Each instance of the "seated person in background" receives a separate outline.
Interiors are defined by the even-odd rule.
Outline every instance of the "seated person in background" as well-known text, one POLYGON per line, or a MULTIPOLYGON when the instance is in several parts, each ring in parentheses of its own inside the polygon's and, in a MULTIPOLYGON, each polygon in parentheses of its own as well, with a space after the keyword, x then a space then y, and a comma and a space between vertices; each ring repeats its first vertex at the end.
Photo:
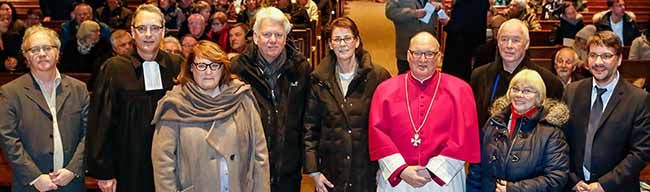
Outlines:
POLYGON ((115 56, 122 55, 120 56, 128 55, 133 49, 133 39, 131 35, 125 30, 116 30, 112 33, 111 38, 111 44, 113 52, 113 56, 115 56))
POLYGON ((278 0, 276 5, 275 6, 283 12, 289 20, 291 24, 292 24, 294 28, 304 28, 309 26, 310 21, 308 13, 306 9, 296 3, 292 3, 291 0, 278 0))
POLYGON ((588 69, 588 66, 584 65, 587 63, 588 55, 588 53, 587 40, 596 33, 596 28, 595 26, 590 24, 585 26, 581 30, 576 33, 574 44, 571 46, 578 55, 580 60, 578 63, 577 72, 585 76, 586 77, 591 77, 591 75, 586 75, 590 73, 588 69))
POLYGON ((165 28, 168 29, 177 29, 182 25, 183 21, 185 21, 186 16, 182 11, 181 9, 177 7, 175 3, 170 2, 170 0, 159 0, 158 2, 158 6, 160 10, 161 10, 165 17, 165 28))
POLYGON ((568 120, 569 112, 568 107, 561 102, 546 97, 546 87, 544 81, 539 73, 528 69, 523 69, 514 76, 509 84, 507 94, 499 98, 491 105, 490 110, 491 117, 481 130, 481 165, 471 165, 467 183, 469 192, 488 191, 504 192, 509 191, 562 191, 568 180, 569 162, 569 147, 562 129, 568 120))
POLYGON ((229 10, 231 5, 229 1, 230 0, 215 0, 211 1, 213 2, 212 8, 213 12, 222 12, 227 13, 229 10))
POLYGON ((614 32, 625 46, 629 46, 635 38, 640 35, 639 29, 636 23, 636 17, 634 13, 625 10, 625 4, 624 0, 607 0, 607 5, 610 9, 594 14, 592 18, 594 25, 597 27, 598 31, 608 30, 614 32))
POLYGON ((26 29, 25 22, 20 19, 15 7, 11 3, 7 2, 4 2, 0 3, 0 11, 5 12, 7 12, 10 16, 11 14, 10 21, 10 25, 9 32, 14 33, 20 34, 22 36, 24 33, 26 29))
POLYGON ((25 40, 22 45, 23 54, 30 66, 30 73, 21 76, 0 88, 0 146, 13 172, 12 181, 12 190, 17 191, 85 191, 84 178, 84 160, 86 124, 86 118, 88 113, 89 97, 85 83, 59 72, 56 67, 58 60, 60 42, 55 31, 41 26, 35 26, 28 29, 25 34, 25 40))
POLYGON ((131 24, 131 16, 133 12, 129 9, 127 7, 123 7, 120 0, 106 0, 105 5, 101 7, 96 9, 96 13, 95 18, 99 21, 105 23, 113 28, 120 29, 128 29, 131 24))
POLYGON ((182 56, 185 58, 187 58, 192 50, 192 49, 197 43, 198 42, 192 35, 188 34, 181 38, 182 52, 182 56))
POLYGON ((17 60, 20 58, 20 48, 22 41, 22 37, 18 34, 9 32, 11 16, 8 12, 4 12, 0 11, 0 62, 4 62, 0 67, 0 72, 9 72, 26 71, 27 67, 23 63, 23 59, 17 60))
POLYGON ((37 9, 28 9, 27 12, 27 14, 25 22, 25 27, 28 28, 35 25, 41 25, 41 12, 37 9))
MULTIPOLYGON (((184 20, 181 24, 179 31, 179 36, 177 37, 181 37, 186 34, 190 33, 188 24, 189 22, 189 17, 193 14, 199 14, 203 17, 206 22, 210 17, 211 12, 212 14, 212 9, 210 5, 205 1, 196 1, 198 2, 192 4, 192 7, 190 11, 190 14, 186 14, 187 19, 184 20)), ((205 31, 206 33, 210 29, 206 27, 205 31)))
POLYGON ((239 22, 244 23, 250 26, 252 26, 253 23, 255 19, 255 15, 258 9, 261 8, 262 3, 261 0, 241 0, 245 3, 242 7, 242 11, 240 11, 237 20, 239 22))
POLYGON ((563 13, 559 16, 560 23, 555 29, 555 44, 558 45, 570 46, 570 44, 563 41, 566 39, 575 39, 576 33, 584 27, 583 17, 579 12, 578 14, 575 7, 572 2, 563 2, 563 13))
POLYGON ((319 15, 318 5, 313 1, 311 0, 297 0, 297 3, 301 6, 306 10, 309 17, 310 22, 317 21, 318 21, 319 15))
POLYGON ((180 42, 176 38, 172 36, 168 36, 163 39, 161 49, 169 53, 174 54, 181 55, 182 46, 181 46, 180 42))
POLYGON ((645 32, 640 36, 635 39, 632 43, 629 54, 629 60, 650 60, 650 21, 649 19, 646 23, 645 32))
POLYGON ((490 29, 492 37, 484 44, 480 45, 474 50, 473 57, 473 68, 476 68, 482 65, 490 63, 495 61, 495 58, 497 50, 497 37, 498 31, 502 23, 504 23, 507 19, 501 15, 494 15, 488 25, 490 29))
POLYGON ((82 22, 77 31, 76 37, 70 41, 68 41, 66 46, 71 49, 64 50, 61 56, 61 62, 58 69, 62 72, 96 73, 103 62, 111 56, 111 47, 109 43, 100 38, 100 27, 98 23, 94 21, 88 20, 83 22, 82 22))
POLYGON ((210 27, 211 25, 210 30, 207 35, 210 41, 217 43, 223 51, 228 52, 229 52, 230 48, 228 45, 228 35, 229 27, 227 23, 227 17, 225 13, 223 12, 217 11, 219 12, 215 12, 209 19, 210 27))
POLYGON ((557 51, 554 58, 552 67, 554 72, 558 77, 565 87, 570 83, 584 78, 581 74, 575 73, 579 60, 578 55, 572 48, 568 47, 564 47, 557 51))
POLYGON ((247 38, 247 34, 249 33, 250 29, 250 28, 247 24, 243 23, 236 23, 231 26, 229 32, 229 43, 231 47, 230 51, 232 52, 228 53, 228 57, 231 58, 243 52, 248 46, 249 42, 247 38))
POLYGON ((195 39, 200 40, 209 40, 205 30, 207 26, 207 19, 202 16, 203 15, 197 14, 193 14, 191 15, 190 15, 187 21, 188 21, 189 35, 193 36, 195 39))
POLYGON ((508 8, 506 11, 507 18, 511 19, 515 18, 521 20, 528 28, 531 31, 541 30, 542 28, 540 23, 539 22, 534 10, 527 5, 527 1, 525 0, 512 0, 508 6, 508 8))
MULTIPOLYGON (((84 21, 89 20, 93 20, 93 12, 92 8, 89 4, 83 3, 79 3, 74 6, 74 10, 71 14, 74 18, 66 22, 61 25, 60 39, 62 43, 61 52, 65 51, 66 44, 72 39, 74 39, 80 24, 84 21)), ((109 26, 101 22, 97 22, 100 26, 100 30, 101 38, 107 41, 110 41, 110 37, 112 30, 109 26)))

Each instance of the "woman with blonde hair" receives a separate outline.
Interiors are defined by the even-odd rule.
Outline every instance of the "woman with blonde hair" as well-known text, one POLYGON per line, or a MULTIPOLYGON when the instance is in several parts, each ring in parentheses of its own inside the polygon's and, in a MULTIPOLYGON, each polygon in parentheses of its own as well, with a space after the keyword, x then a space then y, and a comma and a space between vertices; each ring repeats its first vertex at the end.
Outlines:
POLYGON ((156 191, 266 191, 270 191, 269 163, 265 137, 255 101, 250 86, 235 78, 230 71, 230 63, 225 54, 214 42, 202 40, 194 47, 187 60, 181 67, 181 71, 177 79, 178 84, 160 100, 152 122, 155 126, 152 148, 152 158, 156 191))
POLYGON ((566 105, 558 101, 546 98, 546 88, 543 80, 537 71, 525 69, 515 75, 511 81, 506 95, 496 100, 490 109, 492 115, 482 129, 481 142, 481 164, 472 165, 469 171, 468 182, 468 191, 495 191, 499 192, 512 191, 562 191, 564 186, 567 182, 569 167, 569 149, 562 128, 568 120, 569 112, 566 105))

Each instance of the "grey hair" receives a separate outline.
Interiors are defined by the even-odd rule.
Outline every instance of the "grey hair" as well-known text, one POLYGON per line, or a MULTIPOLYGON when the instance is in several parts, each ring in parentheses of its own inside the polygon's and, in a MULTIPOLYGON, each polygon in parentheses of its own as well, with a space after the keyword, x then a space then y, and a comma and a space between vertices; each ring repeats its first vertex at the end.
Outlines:
POLYGON ((112 46, 116 46, 116 40, 125 36, 127 36, 131 39, 132 39, 131 35, 125 30, 121 29, 117 29, 119 30, 115 30, 112 34, 110 40, 112 46))
POLYGON ((165 25, 165 22, 164 15, 158 7, 152 4, 143 4, 139 6, 138 6, 136 10, 133 14, 131 24, 132 26, 135 25, 135 19, 137 15, 141 12, 145 11, 148 12, 153 13, 159 16, 162 22, 162 27, 166 26, 165 25))
POLYGON ((179 40, 176 38, 172 36, 168 36, 164 38, 162 42, 163 44, 166 43, 171 43, 175 44, 180 48, 182 49, 182 46, 179 40))
POLYGON ((33 26, 28 28, 25 32, 21 46, 21 51, 25 54, 27 50, 31 48, 31 42, 27 41, 31 38, 30 37, 38 33, 44 33, 49 39, 57 49, 60 49, 61 45, 57 32, 49 28, 45 27, 41 25, 35 25, 33 26))
POLYGON ((517 4, 521 7, 523 12, 525 12, 528 8, 528 0, 512 0, 513 2, 517 4))
POLYGON ((553 63, 555 64, 555 61, 560 53, 564 51, 569 51, 573 54, 571 54, 572 58, 572 65, 577 66, 578 62, 580 61, 579 56, 575 50, 573 48, 569 47, 565 47, 557 51, 553 59, 553 63))
POLYGON ((271 21, 281 22, 285 30, 285 34, 288 34, 291 30, 292 26, 288 19, 282 11, 277 8, 273 7, 263 7, 265 8, 260 8, 257 12, 255 16, 255 22, 253 28, 254 32, 258 32, 259 31, 261 26, 261 22, 266 19, 273 20, 271 21))
POLYGON ((522 36, 524 37, 526 41, 530 41, 529 31, 527 26, 520 20, 515 18, 516 19, 512 19, 508 20, 501 25, 498 31, 498 33, 497 37, 499 37, 501 35, 502 31, 503 28, 509 25, 516 25, 521 28, 522 32, 522 36))

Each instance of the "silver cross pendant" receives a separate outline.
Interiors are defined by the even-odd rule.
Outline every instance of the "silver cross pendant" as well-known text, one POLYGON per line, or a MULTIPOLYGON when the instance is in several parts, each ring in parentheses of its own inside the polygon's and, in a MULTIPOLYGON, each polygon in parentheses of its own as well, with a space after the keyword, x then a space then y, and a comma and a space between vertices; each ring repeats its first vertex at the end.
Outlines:
POLYGON ((418 146, 421 142, 421 138, 419 138, 419 134, 417 133, 415 133, 413 137, 412 139, 411 137, 411 143, 412 143, 414 147, 418 147, 418 146))

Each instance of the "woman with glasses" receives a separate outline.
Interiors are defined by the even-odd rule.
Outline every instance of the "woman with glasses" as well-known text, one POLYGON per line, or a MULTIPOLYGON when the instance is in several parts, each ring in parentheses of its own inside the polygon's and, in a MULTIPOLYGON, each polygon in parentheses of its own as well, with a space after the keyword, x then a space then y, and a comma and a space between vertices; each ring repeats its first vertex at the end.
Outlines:
POLYGON ((558 101, 546 98, 546 87, 540 75, 535 70, 523 69, 512 78, 506 95, 496 100, 490 109, 491 117, 481 130, 481 164, 471 165, 468 178, 468 191, 495 191, 499 192, 512 191, 562 191, 564 186, 567 182, 569 167, 569 149, 562 128, 568 120, 569 112, 566 105, 558 101))
POLYGON ((334 20, 329 27, 329 44, 330 50, 311 75, 312 85, 307 101, 307 107, 304 121, 305 133, 304 139, 305 149, 305 166, 303 170, 315 180, 316 191, 376 191, 376 172, 379 166, 374 162, 370 162, 368 147, 368 115, 371 99, 377 85, 391 76, 383 67, 373 63, 369 54, 363 47, 357 26, 350 18, 342 17, 334 20))
POLYGON ((156 127, 154 134, 151 154, 152 158, 156 191, 269 191, 270 183, 268 154, 262 125, 250 86, 237 79, 231 74, 229 61, 225 53, 213 42, 202 40, 192 50, 177 79, 178 84, 160 100, 152 122, 156 127))

